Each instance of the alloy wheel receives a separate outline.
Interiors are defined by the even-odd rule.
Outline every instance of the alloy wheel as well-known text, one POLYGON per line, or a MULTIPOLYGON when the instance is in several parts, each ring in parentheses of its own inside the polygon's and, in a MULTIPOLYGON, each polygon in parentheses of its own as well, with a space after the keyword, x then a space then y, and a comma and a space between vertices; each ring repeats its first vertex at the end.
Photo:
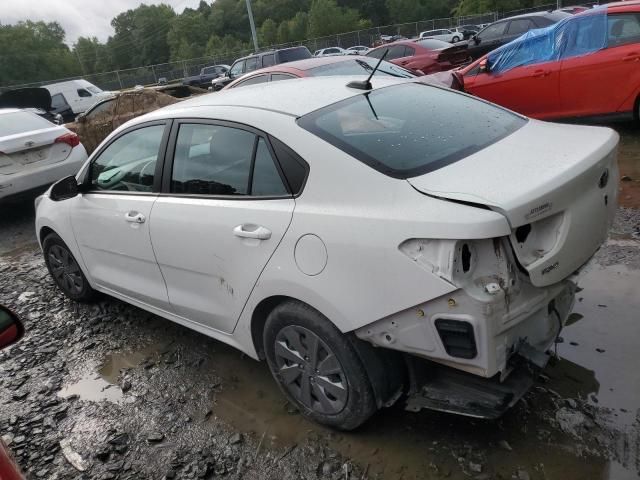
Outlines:
POLYGON ((80 295, 84 287, 84 281, 79 266, 69 251, 65 248, 59 245, 54 245, 49 249, 48 256, 48 260, 52 275, 60 287, 64 289, 68 292, 74 295, 80 295))
POLYGON ((310 330, 296 325, 289 325, 280 330, 275 339, 275 359, 277 367, 277 376, 283 386, 293 398, 309 409, 324 414, 337 414, 343 410, 348 400, 348 383, 342 367, 338 359, 325 342, 317 335, 310 330))

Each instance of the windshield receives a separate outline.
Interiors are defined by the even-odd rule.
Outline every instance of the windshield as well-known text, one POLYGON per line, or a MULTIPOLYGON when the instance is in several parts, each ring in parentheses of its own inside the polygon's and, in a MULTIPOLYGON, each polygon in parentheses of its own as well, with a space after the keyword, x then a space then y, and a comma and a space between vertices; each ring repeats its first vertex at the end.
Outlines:
POLYGON ((409 178, 433 171, 466 157, 496 142, 520 128, 526 123, 526 119, 494 105, 449 90, 416 83, 405 83, 379 89, 341 101, 301 117, 297 122, 300 126, 350 155, 384 174, 397 178, 409 178))
MULTIPOLYGON (((348 75, 369 75, 373 70, 378 61, 377 59, 365 58, 360 58, 352 60, 337 62, 319 66, 308 70, 309 76, 325 76, 348 75)), ((417 76, 410 71, 383 60, 374 75, 390 76, 401 78, 412 78, 417 76)))
POLYGON ((3 137, 27 132, 55 127, 55 125, 35 114, 24 111, 20 111, 18 112, 0 114, 0 136, 3 137))

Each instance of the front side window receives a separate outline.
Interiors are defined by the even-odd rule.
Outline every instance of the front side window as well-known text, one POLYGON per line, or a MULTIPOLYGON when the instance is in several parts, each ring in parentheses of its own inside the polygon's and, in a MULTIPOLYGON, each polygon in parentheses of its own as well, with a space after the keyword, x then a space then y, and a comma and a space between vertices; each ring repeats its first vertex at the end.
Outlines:
POLYGON ((64 108, 68 107, 68 104, 63 94, 59 93, 58 94, 54 94, 51 98, 52 98, 52 109, 56 109, 64 108))
POLYGON ((505 29, 506 23, 502 22, 501 23, 497 23, 489 26, 479 33, 477 36, 481 41, 485 41, 492 40, 499 38, 503 35, 505 29))
POLYGON ((530 19, 520 19, 518 20, 514 20, 510 22, 507 31, 507 35, 518 35, 524 33, 535 27, 534 26, 530 19))
POLYGON ((300 126, 360 161, 383 173, 396 178, 407 178, 427 173, 469 156, 521 128, 527 122, 523 118, 491 104, 443 89, 423 84, 409 83, 382 88, 341 101, 301 117, 297 122, 300 126))
POLYGON ((231 78, 239 76, 243 73, 245 64, 245 60, 244 60, 234 63, 230 70, 230 74, 231 78))
POLYGON ((165 127, 164 125, 155 125, 134 130, 121 136, 106 147, 91 163, 89 172, 91 189, 101 191, 146 192, 152 191, 156 166, 165 127))
POLYGON ((403 45, 397 45, 389 48, 389 53, 386 55, 385 60, 391 60, 404 57, 405 55, 405 46, 403 45))
POLYGON ((92 95, 90 92, 85 89, 77 89, 77 92, 80 97, 91 97, 92 95))
POLYGON ((198 124, 180 124, 177 140, 171 179, 171 193, 224 196, 267 195, 282 195, 287 193, 284 184, 278 185, 275 175, 279 176, 273 160, 263 139, 248 131, 236 128, 218 125, 198 124), (251 176, 252 167, 254 170, 253 180, 251 176))
POLYGON ((107 101, 102 102, 94 106, 86 115, 87 119, 92 119, 102 114, 113 115, 113 108, 115 105, 115 98, 107 101))

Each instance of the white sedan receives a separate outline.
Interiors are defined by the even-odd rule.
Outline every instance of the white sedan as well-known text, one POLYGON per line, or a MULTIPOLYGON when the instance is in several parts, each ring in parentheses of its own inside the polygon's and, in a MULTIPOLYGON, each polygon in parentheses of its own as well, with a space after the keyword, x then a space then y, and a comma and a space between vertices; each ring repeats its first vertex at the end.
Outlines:
POLYGON ((434 30, 424 31, 420 33, 419 38, 422 39, 427 38, 431 38, 444 41, 450 43, 455 43, 461 41, 463 38, 463 34, 458 32, 447 29, 440 29, 434 30))
POLYGON ((330 56, 341 55, 346 55, 352 53, 340 47, 327 47, 329 48, 320 49, 314 52, 313 56, 316 57, 330 56))
POLYGON ((308 418, 339 429, 353 429, 408 390, 407 409, 430 408, 494 419, 517 401, 532 383, 573 306, 575 287, 573 276, 602 244, 615 211, 617 190, 616 134, 608 128, 559 125, 532 120, 464 94, 411 81, 373 77, 372 85, 344 77, 323 77, 261 84, 193 98, 132 120, 115 131, 98 148, 76 177, 62 180, 37 201, 37 233, 48 269, 62 291, 75 301, 90 301, 100 291, 234 346, 255 359, 265 359, 285 395, 308 418))
POLYGON ((30 193, 39 189, 44 190, 47 186, 64 177, 76 174, 88 157, 77 135, 62 126, 54 124, 30 111, 15 109, 0 109, 0 201, 30 193))

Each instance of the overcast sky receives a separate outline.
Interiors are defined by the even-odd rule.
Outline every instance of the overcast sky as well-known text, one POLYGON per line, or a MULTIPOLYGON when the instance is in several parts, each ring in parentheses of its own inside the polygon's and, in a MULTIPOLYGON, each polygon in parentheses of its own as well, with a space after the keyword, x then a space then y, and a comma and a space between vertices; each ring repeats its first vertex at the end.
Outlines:
POLYGON ((101 41, 105 41, 114 32, 109 21, 123 11, 134 8, 143 3, 148 4, 156 4, 163 3, 171 5, 179 14, 186 7, 196 8, 200 0, 56 0, 0 0, 0 24, 12 24, 23 20, 44 21, 57 21, 63 26, 66 32, 66 43, 71 44, 80 36, 90 37, 95 36, 101 41))

